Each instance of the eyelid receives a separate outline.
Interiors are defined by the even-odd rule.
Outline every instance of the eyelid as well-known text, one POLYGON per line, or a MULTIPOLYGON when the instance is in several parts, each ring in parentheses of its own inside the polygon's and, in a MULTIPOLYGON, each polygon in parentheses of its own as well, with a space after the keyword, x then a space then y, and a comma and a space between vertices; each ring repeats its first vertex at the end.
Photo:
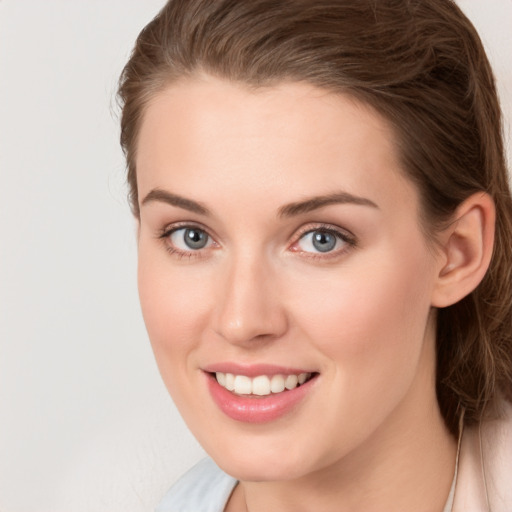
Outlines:
POLYGON ((184 257, 190 258, 200 258, 205 257, 204 253, 216 247, 220 247, 218 243, 207 228, 200 223, 191 221, 182 221, 167 225, 158 231, 156 238, 162 241, 166 250, 171 254, 179 257, 180 259, 184 257), (170 243, 170 238, 173 233, 183 229, 196 229, 205 233, 211 242, 211 245, 198 249, 183 250, 174 246, 170 243))
MULTIPOLYGON (((310 223, 299 228, 293 236, 292 241, 288 248, 292 252, 298 253, 306 258, 327 260, 339 257, 353 248, 357 245, 357 239, 354 234, 344 228, 332 224, 322 223, 310 223), (311 252, 302 250, 296 247, 299 241, 307 234, 316 231, 322 231, 330 233, 345 243, 343 248, 323 253, 321 252, 311 252)), ((213 249, 220 247, 216 239, 205 226, 198 222, 190 221, 181 221, 167 225, 158 231, 157 238, 161 240, 168 252, 181 258, 185 257, 192 258, 201 258, 206 257, 206 253, 213 249), (208 236, 212 243, 211 246, 195 250, 191 249, 186 251, 172 246, 169 242, 170 235, 179 230, 188 228, 201 230, 208 236)))
POLYGON ((200 230, 206 233, 210 238, 215 239, 210 232, 210 230, 199 222, 191 221, 180 221, 169 224, 158 230, 157 234, 157 238, 164 238, 170 234, 180 229, 185 229, 187 228, 200 230))
POLYGON ((320 222, 316 223, 312 222, 305 225, 298 229, 294 237, 294 238, 299 239, 304 235, 311 232, 318 231, 324 231, 338 235, 343 239, 348 241, 349 240, 356 241, 355 235, 345 228, 340 227, 332 224, 320 222))
POLYGON ((300 253, 304 257, 315 259, 329 259, 338 257, 357 246, 357 238, 348 230, 331 224, 319 223, 311 223, 300 228, 293 237, 294 240, 291 245, 290 248, 292 252, 300 253), (346 244, 343 248, 323 253, 319 252, 311 252, 302 250, 296 246, 304 236, 315 231, 323 231, 331 234, 335 236, 346 244))

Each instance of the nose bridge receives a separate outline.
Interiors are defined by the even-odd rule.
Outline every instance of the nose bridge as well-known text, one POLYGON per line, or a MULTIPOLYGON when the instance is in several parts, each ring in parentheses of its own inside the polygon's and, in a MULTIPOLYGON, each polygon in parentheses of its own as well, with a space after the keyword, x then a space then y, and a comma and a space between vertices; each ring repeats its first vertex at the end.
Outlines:
POLYGON ((215 331, 229 342, 241 344, 256 339, 270 339, 280 336, 286 329, 287 322, 285 312, 276 293, 275 271, 264 256, 248 251, 231 256, 226 263, 226 269, 222 276, 223 282, 219 288, 219 294, 216 311, 215 331))

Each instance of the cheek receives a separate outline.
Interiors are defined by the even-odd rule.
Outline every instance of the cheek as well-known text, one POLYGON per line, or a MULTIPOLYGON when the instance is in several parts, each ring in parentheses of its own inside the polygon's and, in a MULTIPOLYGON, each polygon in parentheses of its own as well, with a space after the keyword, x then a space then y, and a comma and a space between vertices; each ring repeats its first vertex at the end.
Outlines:
POLYGON ((416 254, 409 249, 409 258, 398 258, 394 250, 371 254, 367 257, 353 258, 355 263, 340 267, 338 272, 319 280, 308 280, 308 302, 298 300, 295 304, 295 318, 319 350, 338 366, 338 372, 363 372, 367 375, 375 375, 387 371, 392 374, 397 368, 411 366, 411 362, 417 359, 422 346, 430 308, 430 278, 429 257, 419 249, 416 254))
POLYGON ((201 331, 204 327, 208 300, 204 279, 192 280, 187 272, 170 264, 166 252, 164 256, 139 248, 138 285, 142 312, 156 362, 163 381, 174 402, 186 420, 195 415, 200 408, 197 403, 197 396, 193 393, 190 379, 197 376, 194 366, 194 354, 201 341, 201 331))
POLYGON ((395 409, 416 382, 429 384, 433 367, 432 351, 424 351, 430 307, 429 296, 428 261, 420 256, 397 266, 391 258, 376 265, 372 257, 373 266, 361 265, 327 279, 310 282, 307 305, 299 299, 295 304, 295 318, 302 332, 320 355, 323 366, 320 370, 328 384, 326 399, 321 412, 326 424, 332 426, 331 436, 339 436, 343 424, 343 434, 349 443, 341 449, 348 449, 364 438, 395 409), (355 420, 346 422, 347 415, 355 420))
POLYGON ((199 341, 198 332, 201 328, 208 305, 207 279, 191 279, 188 273, 183 269, 169 264, 167 253, 154 255, 151 250, 140 247, 139 252, 138 275, 138 285, 141 307, 147 331, 159 366, 163 373, 164 367, 171 364, 180 365, 185 359, 174 356, 190 351, 199 341))

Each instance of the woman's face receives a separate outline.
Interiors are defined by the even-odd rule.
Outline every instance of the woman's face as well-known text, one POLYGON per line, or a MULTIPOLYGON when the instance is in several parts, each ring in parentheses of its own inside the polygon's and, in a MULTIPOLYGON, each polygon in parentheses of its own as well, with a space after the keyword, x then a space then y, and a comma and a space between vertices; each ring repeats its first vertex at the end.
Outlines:
POLYGON ((289 83, 255 91, 207 76, 173 85, 153 98, 144 116, 137 148, 137 180, 140 200, 139 261, 139 289, 144 318, 163 380, 192 432, 221 467, 236 477, 247 480, 293 479, 376 453, 384 446, 393 446, 435 407, 434 374, 434 332, 430 301, 439 267, 420 230, 417 190, 401 172, 390 129, 378 114, 346 96, 333 94, 305 84, 289 83))

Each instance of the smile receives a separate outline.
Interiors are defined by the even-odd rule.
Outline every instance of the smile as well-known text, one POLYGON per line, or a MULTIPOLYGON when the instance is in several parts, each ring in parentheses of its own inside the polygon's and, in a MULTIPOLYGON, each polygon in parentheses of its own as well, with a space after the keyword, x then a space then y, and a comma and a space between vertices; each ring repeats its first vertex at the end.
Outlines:
POLYGON ((306 401, 313 391, 320 376, 317 372, 296 371, 267 365, 262 365, 245 368, 238 365, 230 365, 222 364, 223 368, 208 368, 204 373, 209 391, 214 403, 227 417, 240 422, 258 424, 271 422, 293 413, 306 401))
POLYGON ((312 378, 312 373, 305 373, 285 375, 277 374, 270 377, 266 375, 260 375, 253 378, 243 375, 235 375, 231 373, 216 372, 215 375, 218 384, 224 388, 238 395, 247 395, 266 396, 292 390, 305 383, 312 378))

